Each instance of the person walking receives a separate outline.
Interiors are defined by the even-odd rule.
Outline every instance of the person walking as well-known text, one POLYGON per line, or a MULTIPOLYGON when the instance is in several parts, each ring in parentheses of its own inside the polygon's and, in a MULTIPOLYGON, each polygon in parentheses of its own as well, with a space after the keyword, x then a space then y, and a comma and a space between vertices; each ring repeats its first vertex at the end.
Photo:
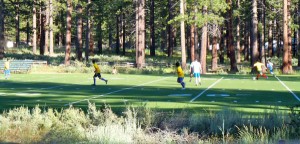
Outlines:
POLYGON ((190 71, 193 75, 195 78, 195 84, 196 86, 200 84, 201 86, 201 79, 200 74, 202 71, 200 62, 196 61, 198 60, 196 59, 191 63, 190 67, 190 71))

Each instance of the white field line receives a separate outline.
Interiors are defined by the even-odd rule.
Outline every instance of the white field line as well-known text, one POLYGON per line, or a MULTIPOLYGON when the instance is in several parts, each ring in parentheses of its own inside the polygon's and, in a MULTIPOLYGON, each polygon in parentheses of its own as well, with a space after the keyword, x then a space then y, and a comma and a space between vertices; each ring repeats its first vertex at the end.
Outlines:
POLYGON ((299 102, 300 100, 300 98, 287 86, 276 76, 274 77, 278 79, 277 80, 290 92, 299 102))
MULTIPOLYGON (((71 85, 60 85, 56 86, 49 87, 39 88, 34 88, 27 90, 21 91, 20 93, 28 92, 33 91, 37 91, 39 89, 44 90, 48 90, 56 88, 69 86, 71 85)), ((87 82, 88 81, 82 81, 77 83, 76 83, 73 85, 80 84, 87 82)), ((49 79, 57 79, 55 78, 46 78, 49 79)))
POLYGON ((153 83, 167 79, 169 77, 166 77, 164 78, 152 81, 138 85, 133 86, 131 87, 125 88, 118 90, 114 91, 104 94, 96 96, 90 98, 77 101, 66 104, 63 106, 66 106, 78 103, 84 101, 86 101, 92 99, 98 98, 103 96, 112 94, 123 91, 131 89, 142 86, 153 83))
POLYGON ((215 82, 206 89, 200 93, 195 97, 191 100, 189 101, 192 102, 195 100, 208 90, 218 83, 223 79, 223 77, 221 78, 215 82))
POLYGON ((24 81, 20 81, 23 82, 29 82, 38 81, 50 79, 53 79, 53 77, 43 78, 41 79, 29 80, 25 77, 17 77, 19 78, 14 78, 11 80, 26 80, 24 81))

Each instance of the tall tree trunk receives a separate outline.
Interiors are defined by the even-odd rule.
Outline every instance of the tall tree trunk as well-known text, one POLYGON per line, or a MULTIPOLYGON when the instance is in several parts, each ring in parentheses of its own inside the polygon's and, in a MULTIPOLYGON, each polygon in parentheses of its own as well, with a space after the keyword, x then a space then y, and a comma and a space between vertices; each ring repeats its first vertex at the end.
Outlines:
POLYGON ((187 56, 187 63, 190 62, 191 62, 191 27, 192 26, 188 25, 186 27, 186 41, 185 39, 186 43, 186 48, 187 54, 186 52, 187 56))
POLYGON ((101 13, 99 23, 97 24, 98 38, 97 46, 98 48, 98 52, 96 53, 101 54, 102 54, 103 49, 102 46, 103 45, 102 38, 103 40, 102 32, 103 34, 102 29, 102 24, 103 18, 101 17, 103 17, 101 13))
POLYGON ((59 43, 58 41, 59 45, 59 48, 62 48, 65 44, 65 40, 64 42, 65 34, 64 36, 65 30, 64 29, 65 25, 64 21, 65 21, 64 15, 64 11, 60 11, 60 22, 61 20, 60 24, 61 30, 60 28, 59 35, 59 43))
POLYGON ((30 39, 30 26, 29 22, 30 20, 29 15, 25 16, 27 17, 26 22, 26 44, 29 45, 30 39))
MULTIPOLYGON (((200 61, 202 68, 202 74, 206 74, 206 64, 207 48, 207 36, 208 38, 207 29, 207 24, 205 24, 202 28, 201 46, 201 50, 200 61)), ((203 6, 203 15, 207 15, 207 6, 203 6)))
POLYGON ((86 31, 85 35, 86 33, 85 48, 85 57, 87 63, 89 60, 89 53, 90 55, 89 47, 91 35, 90 32, 90 26, 91 28, 90 23, 90 10, 91 0, 87 0, 88 4, 86 7, 86 17, 87 15, 86 20, 86 31))
POLYGON ((82 7, 79 3, 76 8, 77 15, 76 16, 77 25, 76 34, 77 34, 76 39, 76 55, 78 60, 81 61, 82 61, 82 53, 83 49, 82 40, 82 34, 83 30, 82 23, 82 7))
POLYGON ((292 32, 291 27, 289 27, 290 24, 291 26, 291 10, 290 12, 291 6, 291 0, 288 0, 288 6, 287 4, 288 12, 287 10, 288 14, 288 23, 289 21, 288 27, 288 45, 289 43, 288 47, 289 45, 288 50, 288 57, 289 69, 289 73, 292 73, 293 72, 292 61, 292 55, 293 57, 292 52, 292 32))
POLYGON ((49 9, 50 11, 49 6, 49 0, 47 0, 46 3, 46 16, 45 31, 45 44, 44 48, 46 56, 48 53, 49 55, 49 9))
POLYGON ((135 27, 135 32, 136 30, 135 37, 135 42, 136 58, 136 64, 138 63, 139 53, 139 4, 138 0, 135 0, 135 13, 136 11, 135 24, 136 24, 135 27))
MULTIPOLYGON (((237 33, 236 39, 237 39, 236 43, 237 57, 237 63, 240 63, 241 61, 241 55, 240 40, 240 18, 238 15, 237 20, 236 34, 237 33)), ((240 0, 237 0, 237 6, 239 10, 240 7, 240 0)))
POLYGON ((118 34, 119 44, 119 54, 121 52, 121 48, 125 48, 124 47, 123 43, 124 45, 123 37, 123 13, 122 15, 123 11, 123 7, 121 5, 120 11, 121 13, 117 16, 118 18, 118 22, 119 20, 118 24, 118 28, 119 34, 118 32, 119 36, 118 34))
POLYGON ((191 37, 190 43, 191 47, 191 54, 190 58, 191 56, 191 61, 195 60, 195 24, 191 24, 190 32, 191 34, 190 33, 191 37))
MULTIPOLYGON (((174 29, 172 25, 170 24, 168 24, 168 29, 167 27, 168 33, 168 57, 172 57, 173 53, 174 45, 174 29)), ((172 0, 168 0, 168 12, 169 10, 168 20, 169 22, 172 18, 173 20, 173 17, 172 0)))
POLYGON ((72 22, 71 18, 72 14, 72 0, 67 0, 67 17, 66 22, 67 26, 66 33, 66 41, 65 56, 65 65, 68 66, 70 65, 71 48, 71 30, 72 22))
POLYGON ((116 54, 119 54, 120 50, 120 31, 119 27, 121 26, 119 26, 120 20, 120 16, 119 13, 116 17, 116 54))
MULTIPOLYGON (((160 41, 160 47, 161 51, 164 51, 166 47, 167 42, 166 44, 167 33, 166 30, 167 28, 163 29, 161 31, 160 38, 161 36, 160 41)), ((163 26, 161 27, 165 27, 167 26, 163 26)))
POLYGON ((244 29, 244 48, 243 53, 244 57, 244 61, 249 61, 249 33, 248 26, 248 22, 245 22, 244 29))
POLYGON ((150 33, 151 37, 150 42, 151 42, 150 47, 150 56, 155 56, 155 29, 154 18, 155 14, 154 16, 154 10, 155 4, 154 0, 151 0, 150 13, 150 33))
MULTIPOLYGON (((194 58, 194 59, 198 59, 196 60, 200 61, 200 49, 199 38, 198 29, 196 25, 195 24, 195 29, 194 33, 195 37, 195 42, 193 43, 195 43, 194 58)), ((197 18, 196 16, 195 19, 197 18)))
POLYGON ((5 14, 4 13, 4 4, 3 0, 0 0, 0 59, 1 61, 4 57, 4 53, 5 41, 4 31, 5 33, 4 25, 5 27, 4 20, 5 22, 4 18, 5 14))
POLYGON ((229 17, 227 28, 228 35, 227 44, 227 48, 229 51, 230 64, 231 68, 230 71, 232 72, 236 72, 238 71, 237 66, 235 52, 234 46, 233 29, 233 11, 232 0, 227 0, 228 5, 229 3, 230 9, 228 12, 228 19, 229 17))
MULTIPOLYGON (((298 67, 300 67, 300 29, 299 27, 297 34, 297 39, 298 45, 297 43, 298 49, 298 67)), ((298 9, 297 7, 298 13, 298 18, 297 16, 298 21, 298 25, 300 25, 300 2, 298 2, 298 9)))
MULTIPOLYGON (((271 21, 270 19, 269 23, 268 27, 269 25, 269 29, 268 32, 269 30, 268 37, 268 55, 269 57, 273 57, 273 52, 272 54, 273 50, 273 39, 272 32, 273 34, 272 30, 273 28, 272 19, 271 21)), ((277 50, 280 50, 278 48, 277 46, 277 50)))
MULTIPOLYGON (((261 62, 264 64, 266 64, 264 53, 264 24, 263 26, 262 24, 262 28, 259 32, 258 34, 258 38, 259 54, 259 59, 261 59, 261 62)), ((261 22, 263 25, 264 16, 264 9, 263 5, 258 5, 258 9, 259 9, 258 13, 259 17, 259 22, 261 22)), ((263 3, 263 0, 259 1, 262 3, 263 3)))
POLYGON ((223 27, 221 30, 220 43, 220 53, 219 54, 220 64, 224 64, 224 58, 225 50, 224 49, 225 45, 224 38, 225 40, 224 35, 222 31, 223 31, 223 27))
POLYGON ((218 66, 218 62, 217 64, 218 60, 217 45, 217 36, 213 36, 212 45, 212 70, 216 70, 218 66))
POLYGON ((265 12, 266 10, 264 6, 265 6, 265 0, 262 0, 263 6, 261 7, 262 11, 261 16, 261 20, 263 24, 261 25, 263 26, 261 34, 261 40, 262 44, 261 45, 261 49, 262 59, 263 63, 266 63, 266 59, 267 55, 265 54, 267 54, 265 50, 265 35, 266 27, 265 16, 265 12))
POLYGON ((251 35, 250 40, 251 38, 250 44, 250 48, 252 48, 251 59, 251 65, 253 65, 259 58, 258 47, 258 43, 257 34, 258 36, 257 28, 258 24, 257 13, 257 0, 252 0, 252 14, 253 12, 252 18, 251 35))
POLYGON ((283 52, 283 57, 282 72, 285 74, 287 74, 292 72, 292 66, 290 62, 289 61, 289 45, 288 30, 288 26, 289 22, 288 17, 288 0, 284 0, 283 3, 283 45, 284 43, 283 52))
POLYGON ((123 12, 122 17, 122 41, 123 45, 122 43, 123 50, 122 54, 125 55, 126 53, 126 30, 125 23, 126 25, 125 18, 125 12, 123 12))
MULTIPOLYGON (((195 34, 195 39, 194 46, 195 44, 194 49, 195 47, 194 54, 194 59, 192 60, 197 59, 199 62, 200 60, 200 52, 199 39, 198 32, 198 28, 195 23, 194 27, 195 25, 194 36, 195 34)), ((197 3, 198 4, 197 0, 194 0, 195 7, 194 9, 194 13, 197 14, 198 12, 198 7, 197 3)), ((194 18, 195 22, 198 18, 197 15, 195 15, 194 18)))
POLYGON ((20 39, 20 4, 19 0, 16 0, 16 15, 15 19, 16 29, 16 47, 19 47, 20 39))
POLYGON ((145 60, 145 0, 137 0, 137 5, 138 9, 137 13, 138 23, 138 28, 137 34, 138 32, 138 39, 137 37, 138 42, 137 43, 138 45, 136 46, 137 52, 137 61, 136 59, 137 68, 142 68, 144 66, 145 60))
POLYGON ((272 30, 273 28, 272 33, 273 33, 272 36, 272 56, 275 56, 275 48, 273 44, 273 41, 276 40, 277 37, 277 44, 278 44, 281 42, 279 41, 280 37, 281 34, 280 33, 281 31, 279 26, 279 22, 277 20, 277 18, 276 18, 273 23, 273 25, 272 30))
POLYGON ((182 64, 182 68, 185 69, 186 67, 186 50, 185 35, 185 23, 183 17, 184 19, 185 11, 184 13, 185 9, 184 11, 185 0, 180 0, 180 13, 182 17, 182 19, 180 23, 180 27, 181 31, 180 29, 181 37, 181 48, 182 64))
POLYGON ((41 12, 45 10, 42 8, 43 4, 43 2, 42 2, 40 10, 40 19, 39 23, 40 27, 40 55, 44 55, 45 51, 44 49, 45 43, 45 15, 41 12))
MULTIPOLYGON (((88 35, 90 35, 89 46, 89 54, 90 56, 94 56, 95 52, 94 47, 94 32, 93 31, 94 27, 94 23, 93 19, 90 19, 90 29, 89 27, 90 31, 89 30, 90 34, 88 35)), ((90 17, 92 15, 90 11, 90 17)))
POLYGON ((50 8, 49 13, 49 34, 50 38, 49 36, 50 41, 49 42, 49 49, 50 55, 53 55, 54 53, 54 42, 53 27, 53 4, 52 0, 49 0, 49 10, 50 8))
MULTIPOLYGON (((274 22, 275 20, 274 25, 274 29, 275 35, 272 37, 275 37, 276 35, 277 41, 277 51, 276 49, 277 56, 278 58, 282 56, 283 48, 283 42, 282 44, 283 40, 283 36, 282 32, 283 34, 283 29, 280 28, 281 26, 280 27, 278 22, 277 24, 275 19, 274 22), (275 29, 279 28, 278 29, 278 30, 275 29)), ((275 55, 275 53, 274 49, 275 49, 274 47, 272 53, 273 51, 273 55, 275 55)))
POLYGON ((36 15, 37 17, 36 13, 37 15, 36 10, 36 0, 34 0, 33 3, 33 27, 32 31, 33 29, 33 35, 32 33, 33 37, 32 40, 33 54, 36 54, 37 46, 37 20, 36 15))
POLYGON ((111 23, 108 27, 110 28, 108 28, 108 32, 109 38, 108 39, 110 48, 112 49, 113 38, 112 35, 112 28, 111 23))

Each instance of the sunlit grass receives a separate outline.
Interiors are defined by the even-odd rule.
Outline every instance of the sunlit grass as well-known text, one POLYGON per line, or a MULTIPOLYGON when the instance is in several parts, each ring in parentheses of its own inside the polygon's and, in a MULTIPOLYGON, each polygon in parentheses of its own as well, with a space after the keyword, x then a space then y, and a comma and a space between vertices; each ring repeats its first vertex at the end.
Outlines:
MULTIPOLYGON (((155 109, 170 110, 178 110, 185 109, 193 111, 220 110, 226 108, 242 112, 253 113, 258 113, 276 107, 280 110, 286 111, 289 107, 300 103, 275 77, 269 76, 269 79, 261 79, 257 81, 252 80, 252 75, 202 75, 202 86, 194 86, 194 78, 190 83, 188 77, 185 78, 186 86, 186 90, 181 90, 181 86, 176 81, 176 75, 164 75, 160 76, 148 75, 133 75, 123 74, 113 75, 104 73, 101 75, 109 80, 108 85, 98 79, 96 88, 90 85, 93 83, 92 74, 83 74, 79 73, 65 74, 13 74, 9 80, 0 79, 1 82, 0 97, 1 110, 3 110, 23 105, 33 107, 38 104, 45 107, 64 108, 68 107, 70 104, 74 106, 83 108, 87 107, 87 100, 100 105, 108 104, 115 110, 121 110, 129 105, 138 106, 147 103, 148 106, 155 109), (211 87, 210 86, 223 77, 223 79, 218 83, 211 87), (191 102, 191 99, 201 94, 198 98, 191 102)), ((300 89, 297 84, 299 76, 279 76, 283 83, 289 87, 298 97, 300 94, 300 89)))

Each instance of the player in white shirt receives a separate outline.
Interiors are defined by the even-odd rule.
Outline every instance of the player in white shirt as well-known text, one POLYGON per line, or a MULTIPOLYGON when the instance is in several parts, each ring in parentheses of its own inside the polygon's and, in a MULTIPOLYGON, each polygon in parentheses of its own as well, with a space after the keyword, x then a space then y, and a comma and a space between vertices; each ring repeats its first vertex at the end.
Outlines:
POLYGON ((191 74, 192 72, 195 78, 195 83, 196 85, 200 84, 201 85, 200 73, 202 72, 201 66, 200 62, 196 61, 198 60, 196 59, 191 63, 190 68, 191 74))
POLYGON ((274 75, 273 68, 273 64, 269 59, 267 62, 267 68, 272 75, 274 75))

